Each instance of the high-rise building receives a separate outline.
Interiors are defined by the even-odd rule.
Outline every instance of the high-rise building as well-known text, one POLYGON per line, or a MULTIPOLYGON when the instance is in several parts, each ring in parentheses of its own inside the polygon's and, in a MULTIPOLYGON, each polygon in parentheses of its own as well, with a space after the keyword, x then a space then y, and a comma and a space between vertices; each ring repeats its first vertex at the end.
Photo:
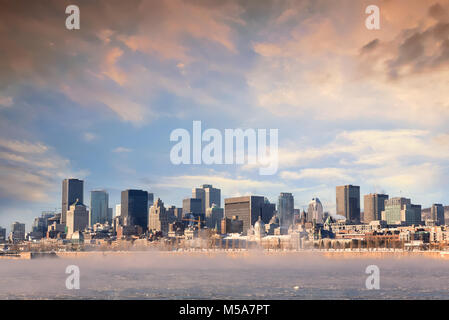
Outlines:
POLYGON ((183 199, 183 214, 184 216, 188 215, 192 215, 196 217, 200 216, 204 217, 204 214, 202 210, 202 200, 197 198, 185 198, 187 199, 183 199))
POLYGON ((6 241, 6 229, 1 227, 0 228, 0 243, 2 243, 6 241))
POLYGON ((165 237, 168 233, 169 218, 163 202, 158 198, 154 203, 149 210, 149 216, 148 221, 149 219, 148 229, 154 231, 161 232, 165 237))
POLYGON ((23 223, 15 222, 11 225, 11 229, 9 237, 11 242, 16 242, 25 240, 25 224, 23 223))
POLYGON ((121 216, 121 204, 116 204, 115 209, 115 217, 121 216))
POLYGON ((112 222, 112 216, 110 221, 109 220, 109 196, 107 192, 103 190, 95 190, 91 192, 91 200, 89 220, 89 226, 93 226, 94 224, 99 223, 103 224, 108 221, 109 222, 112 222))
POLYGON ((358 223, 360 222, 360 186, 346 185, 344 186, 336 186, 336 208, 337 214, 345 217, 347 222, 358 223))
POLYGON ((61 220, 61 224, 66 224, 66 214, 71 204, 75 203, 78 198, 81 203, 83 203, 83 191, 84 191, 83 187, 84 181, 77 179, 64 179, 62 183, 62 205, 61 220))
POLYGON ((86 207, 81 201, 77 200, 72 204, 67 212, 67 220, 66 224, 67 230, 67 239, 70 239, 73 233, 77 231, 84 231, 88 227, 89 223, 89 213, 86 207))
POLYGON ((381 214, 385 209, 385 200, 389 200, 389 196, 385 194, 379 194, 375 193, 373 194, 369 194, 364 196, 364 217, 363 222, 368 225, 372 221, 381 220, 381 214))
POLYGON ((286 229, 287 231, 289 227, 293 224, 294 206, 294 198, 292 194, 290 193, 281 193, 278 198, 278 215, 281 229, 286 229))
POLYGON ((225 218, 232 219, 235 217, 239 220, 243 221, 243 234, 247 234, 248 229, 257 221, 259 216, 261 216, 264 223, 269 223, 274 213, 275 209, 275 204, 271 204, 265 197, 259 196, 245 196, 239 197, 229 198, 225 199, 225 218))
POLYGON ((154 200, 154 195, 153 193, 149 193, 148 191, 148 208, 151 208, 152 204, 153 206, 154 200))
POLYGON ((216 228, 219 232, 221 229, 221 220, 222 220, 224 216, 224 212, 223 208, 219 208, 217 205, 213 204, 211 208, 207 208, 206 211, 206 225, 209 229, 213 229, 216 228))
POLYGON ((207 209, 212 207, 212 204, 214 204, 218 207, 221 207, 221 190, 216 188, 213 188, 213 186, 208 184, 203 184, 201 188, 196 188, 192 189, 192 198, 202 199, 202 212, 205 213, 207 209))
POLYGON ((309 204, 308 208, 307 217, 307 222, 314 222, 319 224, 323 224, 324 223, 323 218, 324 214, 323 211, 323 207, 319 199, 317 198, 313 198, 309 204))
POLYGON ((444 208, 445 207, 441 204, 433 204, 431 208, 431 219, 438 225, 445 225, 444 208))
POLYGON ((148 195, 147 191, 129 189, 121 192, 121 220, 124 226, 140 226, 142 230, 146 230, 148 223, 148 195))
POLYGON ((395 197, 385 201, 385 209, 382 213, 382 220, 386 221, 390 225, 417 225, 421 224, 422 220, 421 215, 421 205, 417 205, 411 204, 411 200, 406 198, 400 197, 395 197))
POLYGON ((42 213, 40 217, 36 217, 32 225, 31 231, 35 234, 38 239, 43 237, 45 236, 48 229, 49 222, 48 224, 48 222, 50 218, 54 218, 57 212, 47 211, 42 212, 42 213))

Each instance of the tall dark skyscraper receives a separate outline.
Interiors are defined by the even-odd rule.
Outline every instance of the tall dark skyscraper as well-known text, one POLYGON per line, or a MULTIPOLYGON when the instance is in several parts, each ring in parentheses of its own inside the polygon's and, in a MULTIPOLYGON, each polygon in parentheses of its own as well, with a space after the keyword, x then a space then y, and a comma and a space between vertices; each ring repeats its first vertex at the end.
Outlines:
POLYGON ((121 192, 121 217, 124 225, 132 226, 135 225, 141 226, 143 230, 146 230, 148 225, 148 192, 141 190, 131 190, 129 189, 121 192))
POLYGON ((67 220, 66 217, 68 209, 69 211, 69 206, 76 202, 77 198, 81 204, 84 201, 83 196, 84 187, 83 189, 84 182, 83 180, 75 179, 64 179, 62 185, 62 205, 61 220, 61 224, 66 224, 67 220))
POLYGON ((347 222, 360 223, 360 186, 346 185, 344 186, 336 186, 336 198, 337 214, 345 217, 347 222))

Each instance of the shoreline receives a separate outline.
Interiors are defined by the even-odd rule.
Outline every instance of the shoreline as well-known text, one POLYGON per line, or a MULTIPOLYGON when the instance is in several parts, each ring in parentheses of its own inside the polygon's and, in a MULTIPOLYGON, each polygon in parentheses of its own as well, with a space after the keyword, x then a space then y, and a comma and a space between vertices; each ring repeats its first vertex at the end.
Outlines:
POLYGON ((0 260, 18 260, 49 259, 60 258, 65 259, 114 256, 121 255, 141 255, 153 253, 168 255, 183 255, 200 256, 207 255, 211 256, 218 255, 225 255, 233 257, 240 256, 247 256, 252 254, 269 255, 287 255, 320 256, 331 259, 351 259, 358 258, 362 259, 371 258, 377 259, 392 258, 424 257, 438 259, 449 259, 449 251, 362 251, 347 251, 303 250, 296 251, 288 250, 284 251, 276 250, 245 250, 192 250, 168 251, 156 250, 114 251, 91 251, 49 252, 26 252, 10 255, 0 255, 0 260))

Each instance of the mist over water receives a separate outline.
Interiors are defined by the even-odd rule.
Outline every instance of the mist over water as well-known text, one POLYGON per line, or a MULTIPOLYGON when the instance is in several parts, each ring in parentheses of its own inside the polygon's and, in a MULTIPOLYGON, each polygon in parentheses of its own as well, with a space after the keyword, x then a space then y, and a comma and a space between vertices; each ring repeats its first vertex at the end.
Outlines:
POLYGON ((312 254, 265 254, 261 251, 235 255, 221 254, 173 254, 158 252, 146 252, 117 255, 98 255, 74 259, 64 258, 25 260, 0 260, 0 299, 198 299, 449 299, 449 260, 419 257, 383 258, 358 258, 334 259, 312 254), (380 290, 366 290, 365 283, 368 276, 365 272, 366 266, 375 264, 380 268, 380 290), (77 265, 80 269, 80 290, 66 290, 65 281, 68 276, 65 272, 67 265, 77 265))

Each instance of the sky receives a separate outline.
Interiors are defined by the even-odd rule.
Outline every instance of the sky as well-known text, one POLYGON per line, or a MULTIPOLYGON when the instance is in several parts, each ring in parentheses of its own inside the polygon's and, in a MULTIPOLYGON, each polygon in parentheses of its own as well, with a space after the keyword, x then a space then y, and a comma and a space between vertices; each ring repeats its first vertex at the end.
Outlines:
POLYGON ((426 208, 433 203, 449 204, 449 1, 405 0, 383 0, 212 1, 194 0, 144 1, 0 1, 0 225, 8 228, 13 221, 25 222, 29 231, 32 220, 42 211, 61 208, 61 187, 63 178, 73 177, 85 180, 85 203, 89 204, 89 190, 106 189, 110 194, 110 206, 120 203, 120 190, 135 188, 152 192, 167 205, 181 206, 183 198, 191 196, 191 188, 210 183, 222 190, 222 198, 248 194, 263 195, 275 203, 280 192, 293 192, 296 208, 304 209, 314 196, 320 199, 326 211, 335 212, 335 186, 346 184, 361 185, 361 196, 376 191, 406 197, 426 208), (279 129, 279 169, 275 175, 262 176, 254 165, 174 165, 170 160, 170 133, 179 127, 192 132, 192 121, 201 121, 203 129, 279 129), (73 3, 80 8, 80 30, 67 30, 65 8, 73 3), (365 8, 376 4, 380 9, 380 30, 367 30, 365 8))

